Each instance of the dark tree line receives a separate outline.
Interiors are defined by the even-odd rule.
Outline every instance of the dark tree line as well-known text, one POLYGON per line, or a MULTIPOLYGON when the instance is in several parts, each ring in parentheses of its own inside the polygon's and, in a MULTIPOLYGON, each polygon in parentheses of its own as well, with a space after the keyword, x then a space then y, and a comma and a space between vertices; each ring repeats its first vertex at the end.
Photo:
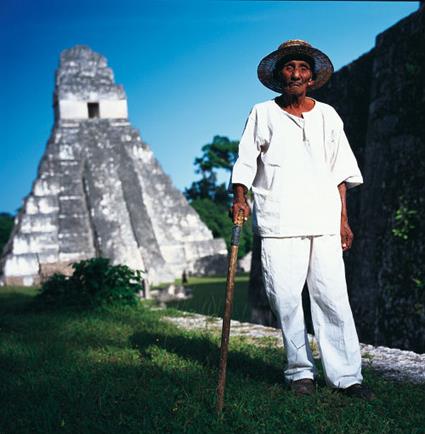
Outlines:
MULTIPOLYGON (((214 137, 212 142, 203 146, 201 150, 203 155, 194 159, 195 173, 202 176, 199 180, 193 182, 189 188, 186 188, 184 193, 191 205, 198 213, 201 219, 212 232, 215 238, 224 238, 229 248, 231 228, 233 224, 228 214, 231 203, 231 194, 226 183, 218 183, 218 172, 223 169, 230 179, 231 170, 237 158, 238 145, 239 141, 231 141, 226 137, 218 135, 214 137)), ((239 250, 239 257, 243 256, 247 253, 252 250, 252 235, 251 222, 249 221, 244 225, 239 250)))

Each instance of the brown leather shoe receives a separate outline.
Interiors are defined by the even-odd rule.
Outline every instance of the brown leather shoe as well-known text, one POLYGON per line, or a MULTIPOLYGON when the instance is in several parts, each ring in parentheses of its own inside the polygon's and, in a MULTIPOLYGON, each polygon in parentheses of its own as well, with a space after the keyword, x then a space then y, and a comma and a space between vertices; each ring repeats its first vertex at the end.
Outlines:
POLYGON ((291 389, 295 394, 300 396, 309 395, 313 395, 316 391, 315 384, 313 380, 308 378, 303 378, 303 379, 292 381, 290 384, 291 389))
POLYGON ((361 399, 368 401, 372 401, 376 399, 376 397, 372 390, 370 388, 363 384, 358 383, 348 387, 348 388, 343 389, 339 389, 342 393, 350 397, 353 397, 361 399))

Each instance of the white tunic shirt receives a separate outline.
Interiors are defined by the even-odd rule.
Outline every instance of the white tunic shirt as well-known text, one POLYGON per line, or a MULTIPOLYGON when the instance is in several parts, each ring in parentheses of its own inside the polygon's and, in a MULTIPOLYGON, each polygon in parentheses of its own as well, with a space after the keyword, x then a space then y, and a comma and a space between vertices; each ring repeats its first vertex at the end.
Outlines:
POLYGON ((363 183, 362 176, 343 129, 343 122, 334 109, 329 105, 316 101, 312 110, 303 114, 303 118, 296 117, 283 110, 273 99, 254 106, 247 121, 239 146, 239 154, 232 173, 231 182, 245 185, 248 189, 252 188, 254 198, 253 227, 259 235, 265 237, 277 237, 332 234, 340 234, 341 210, 341 200, 337 186, 345 180, 348 189, 363 183))

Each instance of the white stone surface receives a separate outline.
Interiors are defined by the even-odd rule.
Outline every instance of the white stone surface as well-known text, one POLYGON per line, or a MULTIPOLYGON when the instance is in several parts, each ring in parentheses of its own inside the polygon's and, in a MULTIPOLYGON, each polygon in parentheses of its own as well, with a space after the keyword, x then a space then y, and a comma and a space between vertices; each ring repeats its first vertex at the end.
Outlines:
POLYGON ((48 214, 57 212, 59 209, 57 203, 56 197, 52 196, 46 196, 42 197, 36 196, 30 196, 26 202, 25 209, 27 214, 48 214))
POLYGON ((100 118, 108 118, 112 119, 117 118, 122 118, 126 119, 128 117, 127 100, 101 100, 99 103, 100 118))
MULTIPOLYGON (((425 383, 425 354, 418 354, 411 351, 407 351, 379 346, 375 347, 367 344, 361 344, 362 362, 363 366, 369 367, 378 372, 388 379, 398 381, 408 381, 414 383, 425 383)), ((245 336, 253 339, 254 344, 260 338, 268 338, 272 339, 277 347, 283 347, 283 342, 281 330, 256 324, 248 323, 242 323, 238 321, 231 320, 230 336, 245 336)), ((184 312, 181 317, 176 317, 164 316, 162 320, 170 322, 184 329, 192 329, 209 331, 214 332, 221 332, 222 324, 222 318, 184 312)), ((315 357, 321 357, 317 350, 317 343, 313 335, 309 335, 309 339, 312 346, 315 357)))
POLYGON ((39 265, 37 257, 35 254, 28 254, 24 255, 16 255, 8 257, 5 263, 4 270, 4 275, 9 276, 19 277, 26 276, 37 275, 39 271, 39 265))
POLYGON ((244 272, 249 272, 251 268, 252 256, 252 252, 249 252, 242 258, 238 261, 238 265, 240 269, 244 272))
POLYGON ((31 276, 27 276, 23 278, 23 282, 24 286, 30 286, 34 284, 34 278, 31 276))
POLYGON ((58 104, 59 108, 59 114, 60 118, 65 120, 68 119, 88 119, 88 109, 86 101, 70 100, 59 100, 58 104))
POLYGON ((30 253, 40 253, 44 251, 58 250, 57 244, 55 242, 56 240, 52 237, 49 239, 46 237, 37 236, 33 234, 23 235, 25 234, 19 234, 13 238, 13 251, 15 255, 20 255, 30 253))
POLYGON ((73 147, 71 144, 67 143, 61 143, 60 148, 59 154, 59 158, 62 160, 73 160, 74 158, 73 147))
POLYGON ((39 263, 42 264, 50 264, 55 263, 59 261, 58 249, 57 245, 56 248, 51 251, 42 252, 37 255, 39 263))
POLYGON ((110 119, 125 119, 128 117, 127 100, 123 99, 119 100, 116 99, 108 100, 97 99, 87 100, 65 99, 67 100, 59 100, 58 104, 59 106, 59 115, 61 120, 81 120, 89 118, 88 109, 88 103, 99 103, 99 118, 110 119))
POLYGON ((21 226, 21 233, 46 232, 56 232, 57 228, 55 220, 55 217, 48 214, 37 214, 31 217, 27 214, 22 217, 21 226))
POLYGON ((34 196, 40 196, 55 195, 60 191, 60 187, 58 182, 50 182, 45 179, 38 178, 35 182, 33 188, 33 192, 34 196))
POLYGON ((78 261, 79 260, 84 259, 87 257, 83 254, 79 253, 66 253, 60 252, 58 256, 58 261, 62 263, 66 263, 74 261, 78 261))

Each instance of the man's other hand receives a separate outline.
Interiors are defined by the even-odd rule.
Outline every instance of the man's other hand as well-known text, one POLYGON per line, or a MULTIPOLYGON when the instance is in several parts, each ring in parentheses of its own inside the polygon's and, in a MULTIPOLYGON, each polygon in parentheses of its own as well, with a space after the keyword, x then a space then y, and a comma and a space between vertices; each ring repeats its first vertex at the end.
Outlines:
POLYGON ((341 222, 341 226, 340 230, 341 238, 341 242, 342 250, 345 251, 349 250, 351 248, 354 236, 348 223, 348 220, 342 217, 341 222))

